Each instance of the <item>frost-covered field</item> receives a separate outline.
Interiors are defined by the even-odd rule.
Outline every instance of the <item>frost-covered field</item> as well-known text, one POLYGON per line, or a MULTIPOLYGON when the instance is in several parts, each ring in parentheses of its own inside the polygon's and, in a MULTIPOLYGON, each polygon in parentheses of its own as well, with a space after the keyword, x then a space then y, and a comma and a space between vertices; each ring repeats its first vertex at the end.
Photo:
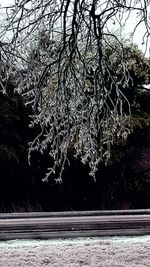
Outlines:
POLYGON ((135 237, 91 238, 62 239, 57 240, 37 241, 30 241, 26 240, 22 241, 18 240, 4 242, 0 242, 0 267, 10 266, 13 267, 33 267, 31 266, 40 267, 48 266, 61 267, 74 267, 81 266, 88 267, 86 266, 99 267, 128 267, 128 266, 132 267, 143 266, 150 267, 150 236, 146 236, 144 237, 135 237))

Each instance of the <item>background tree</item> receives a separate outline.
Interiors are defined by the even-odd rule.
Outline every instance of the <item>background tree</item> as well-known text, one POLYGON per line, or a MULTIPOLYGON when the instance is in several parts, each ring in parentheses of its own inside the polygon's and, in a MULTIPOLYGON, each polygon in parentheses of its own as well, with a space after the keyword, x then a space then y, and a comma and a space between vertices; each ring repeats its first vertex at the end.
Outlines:
MULTIPOLYGON (((7 38, 9 45, 1 46, 3 56, 10 66, 14 65, 18 68, 28 66, 27 75, 27 86, 31 89, 32 99, 34 104, 35 114, 31 125, 40 124, 41 130, 31 144, 30 152, 37 149, 42 152, 49 147, 49 153, 54 163, 52 167, 48 169, 45 180, 53 173, 59 172, 58 181, 61 181, 61 176, 68 158, 69 147, 73 147, 74 155, 80 158, 83 163, 88 163, 91 169, 90 175, 94 176, 100 161, 107 163, 110 158, 111 146, 121 138, 126 138, 129 132, 130 112, 130 106, 127 99, 120 89, 126 87, 130 84, 131 79, 126 60, 124 56, 123 47, 118 39, 114 35, 113 37, 118 45, 119 49, 109 41, 109 37, 113 35, 109 29, 109 23, 113 23, 120 20, 120 16, 125 24, 126 16, 136 12, 137 14, 137 23, 133 30, 133 34, 140 23, 145 23, 145 31, 143 34, 143 38, 146 42, 149 35, 149 24, 148 13, 149 1, 145 0, 141 1, 137 0, 127 1, 122 0, 116 1, 107 0, 102 2, 98 0, 96 1, 77 0, 73 1, 69 0, 61 2, 44 0, 24 0, 16 2, 11 6, 6 8, 7 14, 7 21, 0 35, 2 42, 7 38), (36 47, 39 28, 43 35, 48 37, 48 42, 57 43, 58 50, 51 56, 46 64, 38 64, 38 68, 35 73, 33 69, 35 65, 29 64, 28 50, 30 50, 32 43, 36 47), (119 54, 120 61, 117 66, 116 73, 122 73, 121 77, 110 70, 109 63, 113 64, 114 58, 108 57, 106 49, 109 45, 115 53, 119 54), (52 92, 47 99, 47 107, 45 108, 43 96, 46 84, 52 92), (31 86, 31 79, 33 82, 31 86)), ((42 45, 44 49, 49 47, 46 41, 41 38, 42 45)), ((34 55, 37 61, 39 55, 35 53, 34 55)))
POLYGON ((6 90, 5 94, 0 91, 0 167, 1 171, 0 180, 0 207, 2 208, 3 204, 7 210, 7 204, 18 200, 23 201, 27 200, 30 194, 32 182, 29 177, 29 171, 27 159, 27 151, 29 134, 28 125, 29 122, 28 113, 24 106, 21 96, 18 93, 14 92, 13 84, 9 81, 2 85, 6 90))

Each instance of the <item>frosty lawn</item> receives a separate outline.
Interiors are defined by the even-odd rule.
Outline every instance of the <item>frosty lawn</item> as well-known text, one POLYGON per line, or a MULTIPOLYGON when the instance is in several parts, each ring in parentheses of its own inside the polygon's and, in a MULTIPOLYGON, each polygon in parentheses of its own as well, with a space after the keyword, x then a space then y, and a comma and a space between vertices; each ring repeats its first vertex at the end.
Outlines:
POLYGON ((62 239, 56 240, 43 240, 38 241, 34 240, 33 241, 23 240, 25 241, 17 240, 4 242, 0 242, 0 267, 5 267, 9 266, 14 267, 33 267, 31 266, 38 267, 50 266, 59 267, 76 267, 81 266, 88 267, 86 266, 99 267, 137 267, 137 266, 141 267, 145 266, 146 267, 150 267, 150 236, 144 236, 142 237, 135 237, 91 238, 62 239))

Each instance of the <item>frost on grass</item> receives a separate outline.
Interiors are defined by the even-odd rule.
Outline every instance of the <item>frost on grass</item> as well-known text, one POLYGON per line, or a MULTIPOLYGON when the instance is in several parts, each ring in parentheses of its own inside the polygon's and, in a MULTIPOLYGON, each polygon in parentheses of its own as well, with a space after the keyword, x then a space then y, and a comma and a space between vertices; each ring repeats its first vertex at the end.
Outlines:
POLYGON ((77 267, 81 266, 102 267, 130 267, 128 266, 137 267, 145 267, 150 266, 150 238, 148 235, 147 237, 107 238, 90 238, 64 239, 41 241, 18 241, 0 242, 0 267, 17 267, 15 266, 24 267, 43 267, 47 266, 51 267, 55 266, 56 267, 77 267))

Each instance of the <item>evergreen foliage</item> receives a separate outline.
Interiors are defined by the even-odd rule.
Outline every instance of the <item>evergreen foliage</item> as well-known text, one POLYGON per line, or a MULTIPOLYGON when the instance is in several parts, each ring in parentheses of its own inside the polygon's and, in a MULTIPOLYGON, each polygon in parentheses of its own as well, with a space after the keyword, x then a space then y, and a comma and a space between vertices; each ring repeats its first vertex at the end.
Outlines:
MULTIPOLYGON (((145 86, 149 81, 149 60, 144 58, 141 52, 135 47, 126 46, 124 49, 127 51, 127 63, 129 59, 129 68, 131 80, 131 84, 129 88, 122 88, 124 94, 130 101, 131 109, 132 113, 131 120, 132 133, 124 143, 121 138, 114 143, 111 157, 107 166, 101 162, 98 166, 98 170, 94 181, 89 175, 89 166, 80 164, 82 163, 73 157, 72 146, 69 151, 69 158, 71 165, 66 167, 63 174, 63 184, 55 184, 55 174, 48 183, 43 183, 41 179, 45 173, 47 164, 49 164, 49 157, 47 149, 44 152, 43 158, 39 152, 34 151, 31 160, 31 167, 27 163, 28 143, 32 138, 36 137, 39 130, 38 125, 33 130, 28 127, 32 111, 24 105, 22 96, 13 90, 15 86, 9 81, 7 84, 5 93, 0 92, 0 167, 1 171, 0 180, 0 211, 6 211, 41 210, 50 211, 100 209, 139 208, 149 208, 150 204, 150 125, 150 116, 149 105, 150 91, 145 86)), ((115 74, 115 66, 118 62, 117 60, 112 69, 115 74)))

